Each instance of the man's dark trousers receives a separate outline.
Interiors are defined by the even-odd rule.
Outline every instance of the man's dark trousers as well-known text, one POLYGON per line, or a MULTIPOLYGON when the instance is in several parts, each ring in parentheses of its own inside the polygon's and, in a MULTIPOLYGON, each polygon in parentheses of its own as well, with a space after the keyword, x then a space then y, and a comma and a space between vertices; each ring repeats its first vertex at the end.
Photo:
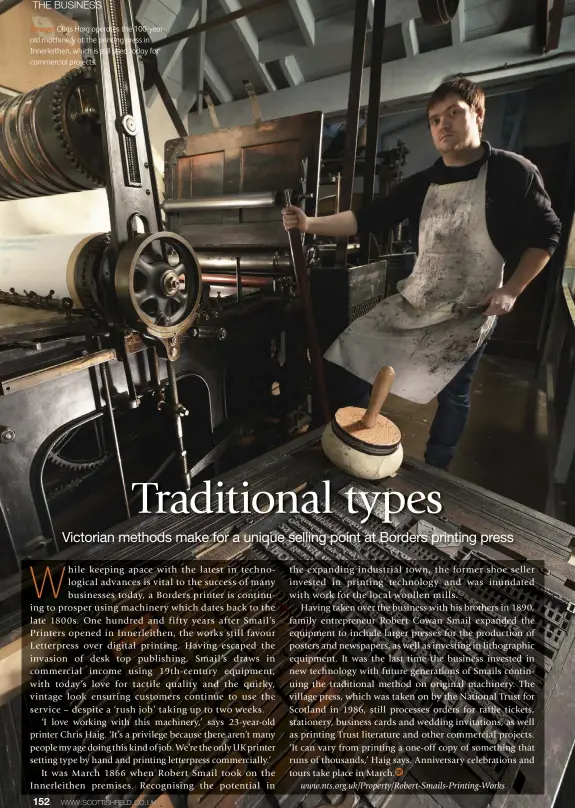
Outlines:
MULTIPOLYGON (((470 408, 470 396, 471 384, 486 343, 486 340, 479 350, 473 355, 452 380, 438 395, 438 407, 430 429, 430 434, 425 453, 426 464, 446 470, 454 455, 457 445, 466 425, 470 408)), ((371 385, 331 362, 325 362, 325 372, 331 409, 333 413, 341 407, 348 406, 367 407, 371 385)))
POLYGON ((457 445, 466 425, 470 408, 470 398, 471 384, 486 343, 484 342, 478 351, 474 354, 445 388, 438 395, 438 407, 430 429, 430 434, 426 449, 425 460, 427 464, 440 468, 446 469, 454 456, 457 445))

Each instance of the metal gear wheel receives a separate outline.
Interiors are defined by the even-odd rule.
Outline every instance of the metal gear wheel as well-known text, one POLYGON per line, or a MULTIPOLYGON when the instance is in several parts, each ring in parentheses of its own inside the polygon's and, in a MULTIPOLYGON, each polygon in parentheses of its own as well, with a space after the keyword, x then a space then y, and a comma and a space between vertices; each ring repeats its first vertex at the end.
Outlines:
POLYGON ((161 232, 156 234, 136 236, 122 249, 118 257, 115 273, 115 290, 123 313, 129 323, 145 325, 149 333, 161 339, 169 339, 190 327, 195 318, 201 297, 201 270, 193 249, 180 235, 169 232, 161 232))
POLYGON ((98 122, 99 115, 96 92, 96 79, 93 69, 86 65, 71 71, 57 81, 52 102, 52 117, 59 140, 68 159, 76 171, 91 185, 100 186, 103 181, 103 155, 98 122), (95 153, 86 147, 84 140, 90 125, 98 129, 99 148, 95 153))
POLYGON ((78 451, 79 456, 75 457, 70 454, 66 455, 66 447, 77 437, 81 430, 85 430, 85 425, 81 425, 62 436, 54 443, 47 457, 50 461, 60 468, 73 472, 87 472, 95 470, 107 462, 111 454, 107 450, 102 450, 99 456, 90 458, 82 457, 78 451))

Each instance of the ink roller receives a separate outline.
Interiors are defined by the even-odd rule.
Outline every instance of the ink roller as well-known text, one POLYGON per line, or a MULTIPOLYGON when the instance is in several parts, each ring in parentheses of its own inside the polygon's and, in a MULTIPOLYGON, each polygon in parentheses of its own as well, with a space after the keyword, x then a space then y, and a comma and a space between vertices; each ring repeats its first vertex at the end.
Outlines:
POLYGON ((355 477, 371 480, 378 480, 395 474, 403 462, 403 453, 400 430, 392 421, 379 413, 390 391, 395 375, 393 368, 385 365, 378 373, 375 380, 367 409, 356 407, 345 407, 338 410, 331 422, 324 431, 322 438, 322 447, 327 457, 339 468, 355 477))

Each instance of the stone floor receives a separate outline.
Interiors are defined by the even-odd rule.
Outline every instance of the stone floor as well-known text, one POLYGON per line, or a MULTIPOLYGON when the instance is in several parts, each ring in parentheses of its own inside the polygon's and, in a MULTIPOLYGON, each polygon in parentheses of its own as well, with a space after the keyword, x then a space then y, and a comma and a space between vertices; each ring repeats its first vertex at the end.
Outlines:
MULTIPOLYGON (((544 510, 547 490, 547 457, 545 397, 536 384, 534 365, 528 361, 497 356, 483 356, 473 384, 471 411, 469 421, 450 469, 451 473, 501 495, 539 510, 544 510)), ((402 430, 402 442, 406 455, 422 460, 430 426, 436 409, 435 401, 427 405, 417 405, 390 395, 383 411, 402 430)))

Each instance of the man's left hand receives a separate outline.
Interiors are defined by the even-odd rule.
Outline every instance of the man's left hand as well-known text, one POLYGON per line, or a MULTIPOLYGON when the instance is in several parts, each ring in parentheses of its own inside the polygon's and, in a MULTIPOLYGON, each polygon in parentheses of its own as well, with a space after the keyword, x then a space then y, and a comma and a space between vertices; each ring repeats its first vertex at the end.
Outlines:
POLYGON ((488 295, 483 302, 489 304, 483 316, 500 316, 511 312, 517 299, 517 295, 507 291, 505 287, 501 287, 488 295))

